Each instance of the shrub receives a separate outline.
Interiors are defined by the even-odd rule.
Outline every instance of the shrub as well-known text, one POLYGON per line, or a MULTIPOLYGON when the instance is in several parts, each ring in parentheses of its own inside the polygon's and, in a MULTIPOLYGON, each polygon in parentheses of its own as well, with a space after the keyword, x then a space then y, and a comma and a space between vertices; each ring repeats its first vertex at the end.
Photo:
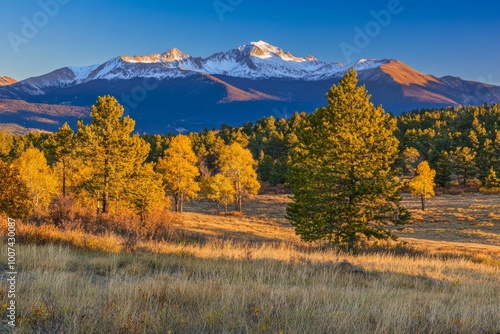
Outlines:
POLYGON ((485 187, 481 187, 480 189, 479 187, 479 192, 486 194, 500 194, 500 187, 493 187, 489 188, 485 187))
POLYGON ((70 222, 74 220, 74 210, 73 212, 74 200, 70 197, 58 196, 52 200, 49 206, 49 217, 52 223, 57 226, 66 225, 70 223, 70 222))
MULTIPOLYGON (((178 237, 173 226, 173 214, 166 210, 156 210, 144 216, 143 222, 136 213, 124 212, 117 214, 98 214, 94 211, 78 207, 70 198, 58 197, 52 201, 49 212, 44 214, 40 212, 31 216, 28 223, 17 222, 17 234, 19 242, 38 244, 60 243, 91 250, 117 252, 121 250, 133 251, 139 242, 156 240, 157 241, 173 240, 178 237)), ((0 225, 0 232, 5 234, 7 230, 7 223, 0 225)))
POLYGON ((464 193, 464 190, 459 188, 450 188, 448 191, 449 194, 454 195, 459 195, 464 193))
POLYGON ((466 182, 466 186, 469 187, 478 187, 478 188, 482 186, 482 183, 479 179, 475 178, 473 179, 468 179, 466 182))
POLYGON ((174 222, 173 215, 170 211, 158 209, 148 214, 144 222, 144 233, 143 237, 152 240, 171 240, 174 233, 173 222, 174 222))

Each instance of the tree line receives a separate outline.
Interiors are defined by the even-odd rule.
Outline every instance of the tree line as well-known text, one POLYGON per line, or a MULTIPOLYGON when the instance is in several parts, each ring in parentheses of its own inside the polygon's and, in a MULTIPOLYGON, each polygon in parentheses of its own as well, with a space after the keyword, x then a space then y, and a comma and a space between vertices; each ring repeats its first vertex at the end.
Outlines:
MULTIPOLYGON (((142 218, 150 211, 170 207, 171 196, 175 212, 182 212, 184 203, 198 195, 224 205, 226 211, 229 204, 236 203, 236 210, 241 211, 244 199, 257 193, 260 187, 255 169, 256 163, 250 151, 235 140, 224 142, 218 137, 213 137, 213 145, 200 145, 195 135, 159 136, 141 136, 133 132, 135 123, 129 116, 123 117, 124 109, 113 96, 99 97, 91 112, 91 121, 88 125, 79 119, 76 132, 66 123, 55 133, 33 133, 23 136, 12 136, 0 131, 0 176, 2 180, 2 194, 0 210, 14 217, 24 217, 30 214, 47 211, 54 200, 59 197, 71 197, 84 207, 93 209, 100 213, 132 212, 142 218)), ((211 136, 207 134, 208 142, 211 136)))
POLYGON ((390 238, 394 236, 383 226, 407 222, 409 214, 400 204, 401 198, 399 194, 405 179, 413 194, 422 198, 422 209, 425 209, 425 199, 434 194, 434 186, 481 186, 486 189, 498 189, 500 182, 496 175, 500 170, 500 104, 414 111, 395 117, 385 112, 381 106, 374 106, 365 87, 357 85, 356 71, 350 69, 341 81, 326 94, 328 104, 309 114, 296 112, 290 118, 276 119, 272 116, 237 127, 224 125, 218 130, 206 130, 182 135, 154 135, 134 133, 134 120, 123 116, 123 107, 111 96, 99 97, 91 112, 91 122, 87 124, 80 120, 75 131, 66 123, 55 133, 32 133, 22 136, 13 136, 0 132, 0 174, 3 189, 16 189, 2 194, 0 211, 10 210, 19 215, 48 208, 55 197, 73 197, 82 205, 104 213, 128 210, 142 217, 153 209, 169 207, 171 198, 174 211, 182 212, 185 201, 198 197, 213 201, 226 212, 233 202, 237 211, 241 211, 245 199, 257 193, 262 185, 274 186, 283 184, 293 191, 293 202, 287 207, 287 216, 305 241, 326 240, 353 248, 363 238, 390 238))
POLYGON ((481 184, 487 187, 499 187, 500 183, 496 175, 500 172, 500 104, 489 105, 485 104, 481 106, 463 106, 433 110, 418 110, 404 114, 398 117, 398 127, 397 136, 400 142, 400 157, 397 165, 405 175, 413 175, 415 166, 420 161, 426 160, 436 172, 436 182, 439 186, 447 188, 452 182, 463 186, 481 184))

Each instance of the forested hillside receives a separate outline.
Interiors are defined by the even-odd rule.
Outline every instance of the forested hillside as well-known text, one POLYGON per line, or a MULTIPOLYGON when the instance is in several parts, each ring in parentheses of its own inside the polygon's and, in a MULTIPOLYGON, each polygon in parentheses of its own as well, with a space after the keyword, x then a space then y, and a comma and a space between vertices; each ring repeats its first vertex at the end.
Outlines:
MULTIPOLYGON (((414 170, 420 161, 427 160, 433 169, 437 169, 438 175, 436 180, 440 186, 447 187, 453 181, 466 185, 476 179, 484 184, 492 171, 500 174, 500 104, 473 107, 459 107, 440 109, 426 109, 409 112, 397 117, 397 128, 396 135, 399 141, 399 157, 394 166, 401 176, 413 176, 414 170)), ((249 149, 257 162, 256 169, 260 181, 275 185, 286 183, 287 161, 288 153, 297 143, 297 132, 301 123, 309 114, 297 112, 287 119, 277 119, 272 116, 263 118, 255 123, 247 123, 240 127, 223 126, 217 129, 188 134, 197 160, 195 164, 199 167, 201 177, 212 176, 218 172, 217 161, 223 147, 235 143, 249 149)), ((57 162, 50 145, 62 130, 53 134, 43 133, 32 133, 21 136, 13 136, 0 131, 0 157, 5 161, 13 161, 19 158, 27 148, 32 147, 42 151, 50 167, 56 166, 57 162)), ((143 134, 139 137, 149 144, 145 162, 156 164, 169 146, 174 135, 157 135, 143 134)), ((69 131, 68 126, 61 128, 69 131)))

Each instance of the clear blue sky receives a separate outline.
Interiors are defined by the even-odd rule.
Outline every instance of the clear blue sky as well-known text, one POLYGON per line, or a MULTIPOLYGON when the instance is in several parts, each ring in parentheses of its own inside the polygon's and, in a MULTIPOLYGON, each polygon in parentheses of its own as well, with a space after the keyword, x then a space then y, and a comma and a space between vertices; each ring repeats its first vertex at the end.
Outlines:
POLYGON ((120 55, 131 55, 163 52, 175 46, 194 56, 207 56, 215 52, 228 50, 252 41, 264 40, 298 56, 313 55, 321 60, 345 62, 362 58, 396 58, 420 71, 438 76, 455 75, 468 79, 500 84, 500 3, 496 1, 450 1, 402 0, 387 24, 374 24, 375 19, 371 13, 385 10, 398 0, 366 1, 222 0, 2 0, 0 15, 0 75, 9 75, 19 80, 32 76, 40 75, 64 66, 97 64, 120 55), (365 33, 367 24, 373 29, 369 40, 355 41, 357 27, 365 33), (354 47, 358 50, 347 59, 341 48, 342 42, 354 47), (50 3, 56 1, 62 3, 56 11, 53 5, 44 13, 41 3, 50 3), (36 33, 26 28, 26 22, 38 25, 36 33), (214 4, 228 8, 217 11, 214 4))

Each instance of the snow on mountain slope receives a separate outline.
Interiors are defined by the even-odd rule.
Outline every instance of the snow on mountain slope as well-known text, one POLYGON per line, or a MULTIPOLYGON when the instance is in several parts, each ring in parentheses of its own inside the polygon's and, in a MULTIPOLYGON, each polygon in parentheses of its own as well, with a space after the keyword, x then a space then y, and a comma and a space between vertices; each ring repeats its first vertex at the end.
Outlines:
POLYGON ((379 61, 373 60, 362 60, 348 66, 338 63, 320 62, 314 56, 297 57, 263 41, 247 44, 226 52, 217 53, 206 58, 193 57, 174 48, 162 54, 151 54, 143 56, 121 56, 110 60, 102 64, 82 67, 68 67, 60 69, 39 77, 26 79, 24 83, 29 85, 34 94, 39 89, 54 87, 64 87, 83 83, 95 80, 126 80, 134 78, 151 78, 162 79, 186 77, 198 73, 212 75, 221 75, 258 80, 271 78, 313 81, 335 78, 340 78, 347 69, 352 66, 358 70, 364 70, 381 66, 386 60, 379 61))
POLYGON ((0 76, 0 86, 5 86, 13 84, 17 82, 16 80, 10 77, 6 76, 0 76))
POLYGON ((298 57, 260 40, 225 52, 217 53, 205 58, 190 56, 175 48, 161 54, 116 57, 102 64, 80 67, 65 67, 47 74, 0 87, 0 99, 35 104, 42 114, 34 114, 21 104, 9 104, 19 108, 0 105, 0 111, 3 122, 54 131, 65 121, 76 122, 71 106, 87 107, 95 102, 95 97, 110 94, 117 97, 133 118, 137 120, 138 132, 163 133, 182 127, 191 130, 219 127, 222 123, 236 125, 273 113, 286 114, 286 110, 311 111, 325 103, 325 92, 338 82, 348 68, 352 67, 357 70, 359 83, 365 86, 373 97, 373 103, 395 114, 418 108, 438 108, 457 105, 477 105, 500 102, 500 87, 449 77, 440 78, 422 73, 399 61, 391 59, 362 59, 347 65, 330 62, 322 62, 311 56, 298 57), (52 115, 51 104, 69 108, 63 109, 56 115, 52 115), (140 88, 147 89, 147 98, 143 98, 143 94, 136 94, 140 88), (144 78, 154 78, 154 84, 146 88, 145 83, 152 83, 144 78))

